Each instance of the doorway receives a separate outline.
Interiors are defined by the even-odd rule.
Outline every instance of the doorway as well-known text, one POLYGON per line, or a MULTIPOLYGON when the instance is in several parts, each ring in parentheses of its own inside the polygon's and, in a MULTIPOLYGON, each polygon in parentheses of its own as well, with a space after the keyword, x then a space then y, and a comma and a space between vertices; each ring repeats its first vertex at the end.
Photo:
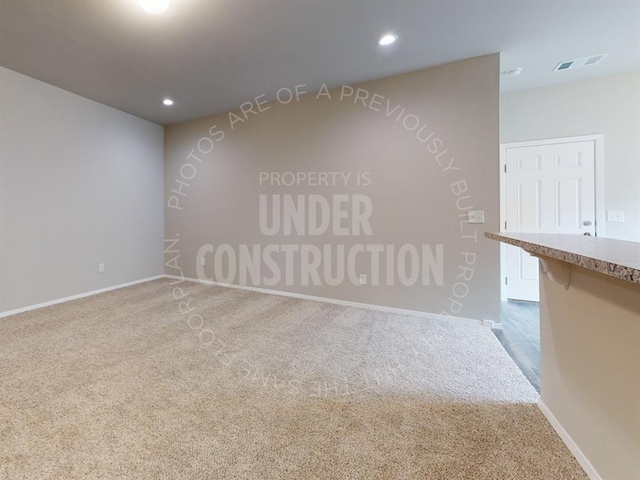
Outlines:
MULTIPOLYGON (((501 190, 501 231, 516 233, 545 233, 554 234, 601 235, 604 224, 602 170, 603 154, 603 135, 587 136, 501 144, 500 186, 501 190)), ((502 282, 501 297, 503 301, 509 300, 539 302, 538 260, 517 247, 501 244, 501 266, 502 282)))

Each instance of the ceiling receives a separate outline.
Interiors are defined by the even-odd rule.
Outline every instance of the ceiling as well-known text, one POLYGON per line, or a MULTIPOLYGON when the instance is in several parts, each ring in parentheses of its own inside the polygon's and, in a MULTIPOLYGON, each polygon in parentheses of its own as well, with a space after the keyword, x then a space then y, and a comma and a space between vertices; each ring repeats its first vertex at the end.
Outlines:
POLYGON ((302 84, 317 88, 323 83, 332 86, 374 79, 485 54, 501 52, 501 70, 523 66, 524 72, 518 77, 502 77, 502 91, 517 90, 640 69, 640 0, 173 0, 170 9, 162 15, 147 15, 134 0, 0 0, 0 65, 160 124, 168 125, 237 108, 243 102, 265 93, 271 100, 279 88, 302 84), (558 62, 609 52, 602 62, 593 66, 552 73, 558 62), (379 48, 375 42, 383 32, 397 32, 400 40, 391 47, 379 48), (165 96, 176 100, 172 108, 161 105, 165 96))

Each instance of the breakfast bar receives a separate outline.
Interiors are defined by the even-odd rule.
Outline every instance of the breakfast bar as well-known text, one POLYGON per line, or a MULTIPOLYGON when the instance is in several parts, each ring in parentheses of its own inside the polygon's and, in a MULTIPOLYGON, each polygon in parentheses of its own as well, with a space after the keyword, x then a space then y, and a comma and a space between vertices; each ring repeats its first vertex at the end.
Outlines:
POLYGON ((487 238, 519 247, 540 260, 541 393, 539 407, 592 479, 632 480, 640 478, 640 243, 577 235, 519 233, 484 233, 487 238))

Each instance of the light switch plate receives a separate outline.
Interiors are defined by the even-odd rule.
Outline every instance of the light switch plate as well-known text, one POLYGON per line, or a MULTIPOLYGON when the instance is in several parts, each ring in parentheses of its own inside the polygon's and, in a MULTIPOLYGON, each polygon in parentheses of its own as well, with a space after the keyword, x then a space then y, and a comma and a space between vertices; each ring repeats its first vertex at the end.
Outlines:
POLYGON ((609 222, 613 222, 624 223, 625 220, 623 211, 607 211, 607 221, 609 222))
POLYGON ((484 211, 468 211, 468 223, 479 224, 484 224, 485 222, 484 215, 484 211))

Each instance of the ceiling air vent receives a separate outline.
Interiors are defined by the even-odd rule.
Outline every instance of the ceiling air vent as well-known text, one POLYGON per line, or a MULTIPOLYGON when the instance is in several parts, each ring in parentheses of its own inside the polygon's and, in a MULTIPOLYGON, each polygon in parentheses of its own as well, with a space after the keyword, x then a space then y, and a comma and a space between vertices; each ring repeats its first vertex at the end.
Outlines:
POLYGON ((594 65, 598 63, 609 54, 601 54, 599 55, 591 56, 569 61, 565 61, 558 64, 553 70, 554 72, 577 68, 580 67, 594 65))

